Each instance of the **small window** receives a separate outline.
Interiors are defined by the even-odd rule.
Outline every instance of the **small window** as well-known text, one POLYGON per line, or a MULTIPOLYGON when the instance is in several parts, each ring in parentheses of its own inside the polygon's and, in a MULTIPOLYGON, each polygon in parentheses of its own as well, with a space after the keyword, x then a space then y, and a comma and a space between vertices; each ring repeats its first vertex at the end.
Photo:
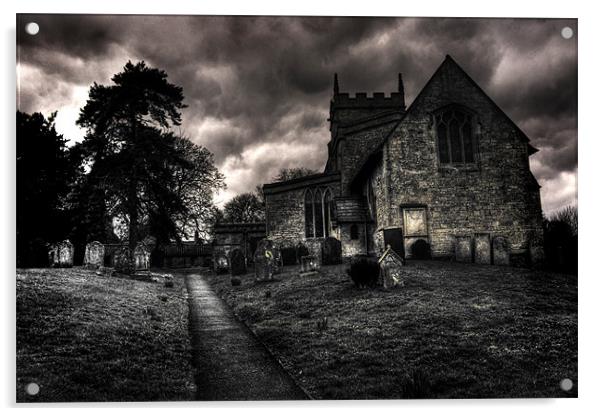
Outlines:
POLYGON ((331 192, 328 188, 324 193, 323 201, 324 233, 326 237, 330 236, 331 225, 332 215, 331 216, 332 210, 332 205, 333 207, 331 192))
POLYGON ((357 240, 359 239, 359 235, 358 228, 357 224, 352 224, 350 228, 350 239, 353 240, 357 240))
POLYGON ((470 164, 475 162, 475 152, 473 128, 473 117, 466 111, 458 107, 452 107, 438 113, 435 117, 437 140, 439 161, 443 165, 451 164, 455 165, 470 164))

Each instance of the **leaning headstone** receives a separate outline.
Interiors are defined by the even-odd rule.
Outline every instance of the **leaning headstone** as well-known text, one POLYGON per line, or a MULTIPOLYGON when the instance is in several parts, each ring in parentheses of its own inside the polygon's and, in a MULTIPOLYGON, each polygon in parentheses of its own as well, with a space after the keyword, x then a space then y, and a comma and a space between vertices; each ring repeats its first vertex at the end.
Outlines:
POLYGON ((342 263, 342 255, 341 242, 337 239, 333 237, 328 237, 324 239, 322 247, 322 264, 327 265, 333 265, 342 263))
POLYGON ((97 241, 94 241, 87 244, 85 248, 84 262, 84 266, 92 268, 98 268, 103 266, 104 262, 105 250, 104 245, 97 241))
POLYGON ((509 251, 508 244, 505 238, 501 236, 495 236, 492 240, 493 262, 494 265, 510 265, 509 256, 509 251))
POLYGON ((146 271, 150 270, 150 251, 147 246, 143 243, 139 243, 136 247, 134 251, 134 266, 136 271, 146 271))
POLYGON ((64 240, 64 241, 54 244, 51 248, 49 252, 49 257, 52 267, 73 267, 74 248, 72 243, 68 240, 64 240))
POLYGON ((474 256, 476 264, 491 264, 491 243, 489 234, 482 233, 480 234, 475 234, 475 252, 474 256))
POLYGON ((404 286, 405 284, 403 273, 404 260, 388 245, 387 248, 383 254, 379 259, 380 273, 378 282, 383 288, 388 289, 397 286, 404 286))
POLYGON ((116 272, 124 274, 133 274, 135 271, 135 266, 132 260, 131 255, 131 251, 128 246, 124 246, 119 248, 114 252, 113 257, 113 266, 116 272))
POLYGON ((268 281, 273 280, 273 276, 278 268, 278 261, 279 251, 276 250, 272 241, 265 239, 260 241, 254 254, 255 272, 255 281, 268 281))
POLYGON ((456 261, 461 262, 472 262, 472 236, 456 236, 455 255, 456 261))
POLYGON ((230 275, 234 276, 246 274, 247 271, 246 266, 246 262, 244 254, 242 250, 238 248, 234 248, 236 249, 231 250, 229 254, 230 259, 229 263, 230 269, 230 275))

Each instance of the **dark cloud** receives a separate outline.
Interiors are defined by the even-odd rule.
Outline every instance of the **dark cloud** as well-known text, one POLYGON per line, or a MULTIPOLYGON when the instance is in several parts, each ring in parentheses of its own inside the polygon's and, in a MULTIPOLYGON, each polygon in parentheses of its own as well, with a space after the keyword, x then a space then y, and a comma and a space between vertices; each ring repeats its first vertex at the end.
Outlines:
POLYGON ((544 205, 551 209, 558 201, 546 204, 547 195, 555 195, 554 187, 567 186, 576 175, 577 159, 576 91, 577 85, 577 20, 537 19, 286 17, 170 16, 19 15, 18 34, 21 92, 20 108, 27 111, 58 109, 65 135, 81 135, 80 131, 68 128, 69 117, 75 117, 84 90, 93 82, 106 83, 129 60, 144 60, 167 71, 171 81, 183 87, 188 107, 184 112, 183 132, 196 142, 210 148, 229 181, 229 197, 271 178, 279 168, 300 165, 320 169, 325 161, 329 135, 327 121, 333 73, 338 72, 342 91, 393 91, 397 89, 397 72, 404 74, 408 105, 447 54, 451 54, 529 136, 540 152, 532 158, 533 169, 540 182, 545 182, 544 205), (29 21, 39 22, 41 31, 36 37, 25 34, 24 26, 29 21), (573 27, 574 39, 564 40, 559 33, 564 26, 573 27))

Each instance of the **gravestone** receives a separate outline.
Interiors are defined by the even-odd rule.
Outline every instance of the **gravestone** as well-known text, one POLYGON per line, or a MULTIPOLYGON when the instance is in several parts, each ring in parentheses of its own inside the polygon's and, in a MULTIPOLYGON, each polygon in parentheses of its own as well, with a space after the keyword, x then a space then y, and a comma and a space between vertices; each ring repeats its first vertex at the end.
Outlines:
POLYGON ((509 256, 509 250, 507 241, 504 237, 500 236, 495 236, 492 240, 493 262, 494 265, 510 265, 509 256))
POLYGON ((378 284, 387 289, 397 286, 404 286, 405 284, 403 273, 404 260, 388 244, 387 248, 383 254, 379 259, 380 273, 378 281, 378 284))
POLYGON ((229 259, 230 273, 233 277, 234 276, 246 274, 247 271, 246 266, 246 262, 244 254, 242 250, 238 248, 235 248, 229 252, 230 261, 229 259))
POLYGON ((302 261, 302 257, 309 256, 309 251, 307 247, 303 244, 301 243, 300 242, 296 248, 296 253, 297 261, 300 265, 302 261))
POLYGON ((314 256, 307 255, 302 257, 301 258, 301 272, 299 272, 303 275, 311 274, 315 274, 318 270, 319 266, 319 263, 314 256))
POLYGON ((113 257, 113 266, 116 272, 126 274, 133 274, 135 271, 135 266, 132 262, 131 255, 131 251, 128 246, 124 246, 119 248, 114 252, 113 257))
POLYGON ((139 243, 136 247, 134 251, 134 268, 137 272, 138 270, 145 271, 150 270, 150 251, 147 246, 143 243, 139 243))
POLYGON ((327 265, 333 265, 342 263, 342 257, 341 242, 337 239, 333 237, 328 237, 324 239, 322 247, 322 264, 327 265))
POLYGON ((254 254, 255 272, 255 277, 256 281, 268 281, 273 280, 273 275, 278 272, 279 266, 278 262, 281 261, 280 253, 274 246, 273 241, 265 239, 260 241, 254 254))
POLYGON ((104 261, 105 251, 104 245, 97 241, 94 241, 87 244, 85 248, 84 262, 84 266, 94 268, 98 268, 104 265, 104 261))
POLYGON ((213 257, 214 269, 216 273, 216 274, 220 274, 225 273, 229 270, 229 262, 228 258, 224 252, 215 252, 213 257))
POLYGON ((50 262, 52 267, 73 267, 74 249, 73 244, 69 240, 65 240, 55 244, 50 248, 49 255, 50 262))
POLYGON ((309 251, 308 255, 314 256, 320 265, 322 265, 322 257, 323 239, 319 238, 314 239, 309 239, 305 241, 305 245, 309 251))
POLYGON ((461 262, 467 263, 468 262, 472 262, 472 236, 456 236, 455 255, 456 261, 461 262))
POLYGON ((490 235, 485 233, 475 234, 475 251, 474 255, 475 263, 480 264, 491 264, 491 246, 490 235))

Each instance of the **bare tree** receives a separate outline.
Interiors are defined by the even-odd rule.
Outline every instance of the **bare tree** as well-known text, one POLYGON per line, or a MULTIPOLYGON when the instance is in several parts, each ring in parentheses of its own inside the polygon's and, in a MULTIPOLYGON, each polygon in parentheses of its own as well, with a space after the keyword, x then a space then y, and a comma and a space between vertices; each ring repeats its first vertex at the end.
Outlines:
POLYGON ((302 167, 295 167, 293 168, 285 168, 281 169, 279 173, 272 179, 276 182, 286 181, 299 178, 319 173, 314 170, 302 167))
POLYGON ((578 211, 577 207, 573 206, 567 206, 557 211, 550 216, 550 222, 561 222, 567 224, 569 227, 573 236, 578 235, 578 211))

